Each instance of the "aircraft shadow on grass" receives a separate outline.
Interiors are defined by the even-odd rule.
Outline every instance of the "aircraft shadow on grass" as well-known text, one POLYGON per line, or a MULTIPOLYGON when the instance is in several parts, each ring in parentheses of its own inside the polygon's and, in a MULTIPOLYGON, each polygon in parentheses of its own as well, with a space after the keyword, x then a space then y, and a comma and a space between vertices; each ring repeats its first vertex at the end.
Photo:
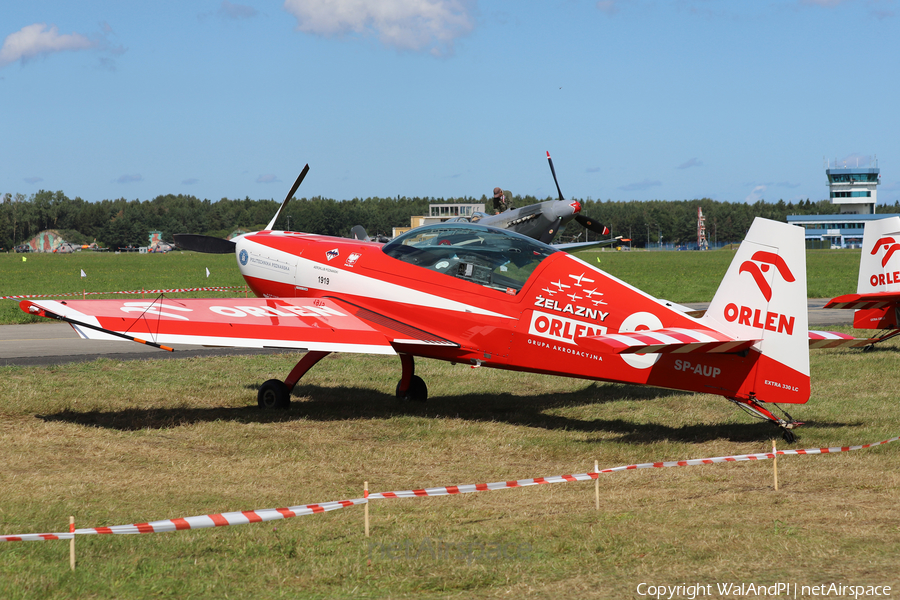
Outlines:
MULTIPOLYGON (((734 442, 750 442, 771 439, 774 434, 770 424, 763 422, 733 423, 699 423, 681 426, 671 426, 660 423, 639 423, 622 419, 581 419, 552 414, 553 409, 602 404, 619 401, 654 401, 684 394, 680 392, 637 386, 612 384, 600 385, 592 384, 584 389, 572 392, 519 396, 507 393, 436 396, 423 403, 400 401, 392 395, 368 388, 348 386, 329 387, 313 385, 298 385, 293 394, 295 400, 287 411, 266 411, 254 406, 203 408, 175 407, 81 412, 66 410, 37 417, 49 422, 59 422, 126 431, 145 429, 163 429, 204 422, 229 421, 244 423, 273 423, 306 420, 326 422, 362 419, 388 419, 401 416, 416 416, 435 419, 449 418, 480 422, 497 422, 532 428, 599 434, 595 441, 609 440, 600 433, 618 434, 617 442, 647 444, 664 440, 693 443, 722 439, 734 442)), ((848 423, 820 422, 808 426, 841 427, 848 423)), ((731 409, 724 403, 723 412, 731 409)), ((259 386, 253 385, 246 388, 254 390, 259 386)))

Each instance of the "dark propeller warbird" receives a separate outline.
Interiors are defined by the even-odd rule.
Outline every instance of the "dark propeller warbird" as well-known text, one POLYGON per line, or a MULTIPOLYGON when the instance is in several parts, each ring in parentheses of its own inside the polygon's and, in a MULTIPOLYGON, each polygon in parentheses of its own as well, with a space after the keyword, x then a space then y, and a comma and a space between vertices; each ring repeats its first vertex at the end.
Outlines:
MULTIPOLYGON (((477 213, 472 218, 458 217, 450 221, 466 221, 512 231, 549 244, 568 223, 574 220, 586 229, 600 235, 609 235, 609 229, 595 220, 580 214, 582 207, 578 201, 566 200, 561 192, 549 152, 547 152, 547 157, 558 192, 559 199, 547 201, 505 211, 496 215, 477 213)), ((617 237, 596 242, 575 244, 575 246, 602 245, 616 243, 617 237)), ((560 245, 556 247, 565 247, 570 245, 560 245)))

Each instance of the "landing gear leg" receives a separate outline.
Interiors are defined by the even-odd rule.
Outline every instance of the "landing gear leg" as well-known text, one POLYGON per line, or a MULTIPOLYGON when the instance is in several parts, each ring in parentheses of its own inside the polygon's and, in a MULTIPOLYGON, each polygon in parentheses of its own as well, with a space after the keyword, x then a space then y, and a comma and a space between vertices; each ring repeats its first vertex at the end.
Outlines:
POLYGON ((788 443, 794 443, 796 439, 793 429, 804 424, 792 418, 785 410, 778 408, 787 418, 779 418, 765 408, 752 396, 746 399, 740 398, 727 398, 752 415, 762 419, 770 421, 781 429, 783 439, 788 443))
POLYGON ((894 329, 890 330, 882 330, 884 332, 874 338, 871 338, 871 343, 863 347, 863 352, 868 352, 874 349, 875 344, 888 340, 899 335, 900 335, 900 329, 894 329))
POLYGON ((286 409, 290 407, 290 395, 293 389, 302 376, 330 352, 312 351, 306 353, 300 361, 294 367, 284 382, 276 379, 269 380, 262 384, 258 392, 258 404, 261 409, 286 409))
POLYGON ((401 353, 400 356, 402 368, 402 373, 401 378, 397 385, 396 392, 397 399, 419 402, 425 402, 427 399, 427 386, 423 380, 414 374, 415 367, 414 362, 414 358, 412 355, 401 353))

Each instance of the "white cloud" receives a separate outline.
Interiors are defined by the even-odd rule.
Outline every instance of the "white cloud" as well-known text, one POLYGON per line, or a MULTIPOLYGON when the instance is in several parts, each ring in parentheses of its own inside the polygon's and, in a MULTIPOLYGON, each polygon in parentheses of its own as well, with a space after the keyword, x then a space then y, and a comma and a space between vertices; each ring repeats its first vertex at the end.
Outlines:
POLYGON ((117 183, 124 184, 142 181, 143 179, 140 174, 134 174, 130 175, 122 175, 114 181, 117 183))
POLYGON ((55 24, 48 27, 45 23, 36 23, 22 28, 21 30, 7 36, 0 51, 0 68, 20 60, 24 63, 35 57, 64 51, 88 49, 97 46, 97 42, 90 40, 86 37, 77 33, 69 34, 60 34, 55 24))
POLYGON ((469 33, 475 25, 470 13, 471 0, 285 0, 284 9, 296 17, 299 31, 327 37, 344 35, 375 36, 383 45, 403 50, 427 51, 434 55, 441 56, 451 54, 455 40, 469 33))
POLYGON ((695 157, 688 160, 677 167, 676 168, 681 170, 686 169, 692 167, 702 166, 704 164, 699 159, 695 157))
POLYGON ((272 174, 264 174, 257 177, 256 183, 271 183, 280 182, 276 175, 272 174))
POLYGON ((753 190, 744 200, 747 203, 754 203, 762 199, 763 199, 765 191, 767 190, 767 185, 756 185, 753 190))
POLYGON ((225 18, 236 19, 246 19, 254 17, 258 15, 258 11, 254 8, 250 6, 232 3, 227 0, 223 0, 218 11, 218 15, 225 18))
POLYGON ((610 16, 615 15, 618 11, 617 0, 599 0, 596 4, 597 9, 606 14, 610 16))
POLYGON ((625 191, 641 191, 649 189, 649 188, 662 185, 661 181, 657 180, 644 179, 643 181, 634 183, 628 184, 624 186, 620 186, 618 189, 625 191))

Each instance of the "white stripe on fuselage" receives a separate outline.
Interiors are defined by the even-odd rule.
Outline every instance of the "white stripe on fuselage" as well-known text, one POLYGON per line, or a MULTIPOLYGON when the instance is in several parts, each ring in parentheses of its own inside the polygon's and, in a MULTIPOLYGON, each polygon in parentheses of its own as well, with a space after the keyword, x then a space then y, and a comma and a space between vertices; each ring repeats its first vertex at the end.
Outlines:
POLYGON ((290 272, 286 273, 255 267, 251 261, 245 266, 238 264, 243 275, 316 290, 327 293, 365 296, 418 306, 504 318, 513 318, 506 315, 475 306, 364 275, 342 268, 343 262, 336 264, 322 263, 243 239, 238 242, 236 256, 240 255, 241 250, 246 250, 258 256, 292 265, 290 272), (328 286, 319 285, 319 277, 328 278, 328 286))

